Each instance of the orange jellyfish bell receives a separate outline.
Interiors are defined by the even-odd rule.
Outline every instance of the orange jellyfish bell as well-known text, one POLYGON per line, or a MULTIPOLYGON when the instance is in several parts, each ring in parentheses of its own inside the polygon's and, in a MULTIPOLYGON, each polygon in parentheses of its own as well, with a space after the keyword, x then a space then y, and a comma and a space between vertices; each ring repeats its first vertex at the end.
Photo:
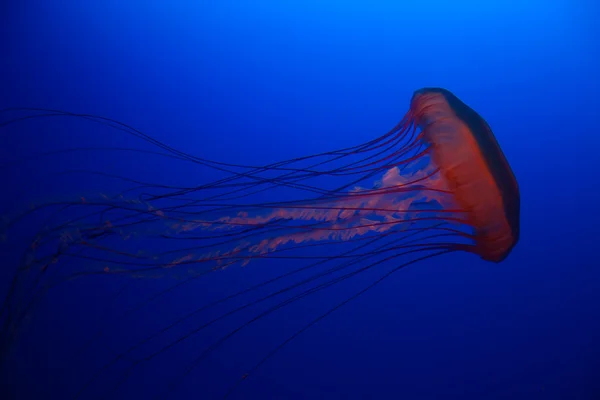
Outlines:
POLYGON ((506 258, 519 239, 520 196, 517 181, 490 127, 482 117, 448 90, 440 88, 423 88, 415 92, 412 99, 410 112, 422 131, 422 140, 431 145, 433 162, 437 165, 449 188, 454 194, 455 201, 465 210, 468 223, 475 231, 475 246, 469 249, 488 261, 499 262, 506 258))

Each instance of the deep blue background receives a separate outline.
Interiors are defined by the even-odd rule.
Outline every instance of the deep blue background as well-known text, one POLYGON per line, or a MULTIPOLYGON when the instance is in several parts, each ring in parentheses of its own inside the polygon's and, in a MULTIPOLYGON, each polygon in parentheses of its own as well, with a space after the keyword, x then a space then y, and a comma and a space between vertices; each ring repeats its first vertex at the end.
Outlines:
MULTIPOLYGON (((454 254, 406 269, 311 329, 274 357, 240 387, 234 398, 318 399, 323 398, 365 399, 382 398, 425 399, 600 399, 600 273, 598 257, 598 123, 600 104, 598 6, 582 0, 531 1, 237 1, 4 1, 0 7, 0 106, 39 106, 103 115, 126 122, 177 148, 212 159, 251 164, 261 164, 364 142, 386 132, 405 114, 412 91, 425 86, 447 87, 487 119, 519 179, 522 199, 522 239, 510 257, 500 265, 490 265, 471 256, 454 254)), ((94 365, 94 356, 75 365, 68 361, 69 333, 81 340, 100 311, 95 298, 105 289, 99 281, 83 290, 72 285, 52 295, 23 339, 22 352, 0 377, 3 387, 14 386, 22 398, 61 398, 79 387, 94 365)), ((311 316, 310 309, 290 308, 283 319, 263 323, 235 347, 212 359, 214 379, 202 380, 203 370, 192 372, 172 394, 173 398, 220 398, 231 381, 219 380, 251 365, 246 353, 269 351, 263 346, 283 340, 287 334, 277 332, 286 321, 311 316)), ((103 144, 104 129, 83 130, 66 122, 59 131, 23 128, 0 132, 0 157, 66 146, 66 142, 103 144)), ((78 164, 75 156, 2 172, 0 207, 5 211, 16 202, 35 201, 21 192, 38 186, 46 197, 87 190, 88 181, 74 179, 67 187, 41 188, 41 169, 78 164)), ((120 394, 125 398, 152 397, 156 386, 167 384, 166 372, 177 367, 181 354, 175 351, 141 374, 120 394)), ((127 169, 172 182, 194 181, 194 168, 171 171, 144 164, 132 156, 117 156, 95 167, 110 170, 127 169)), ((195 303, 194 289, 161 303, 158 311, 142 314, 138 325, 115 329, 107 342, 126 341, 126 332, 159 322, 164 315, 195 303)), ((4 294, 14 265, 2 263, 0 293, 4 294)), ((131 301, 145 284, 135 284, 123 302, 131 301)), ((12 257, 3 246, 3 260, 12 257)))

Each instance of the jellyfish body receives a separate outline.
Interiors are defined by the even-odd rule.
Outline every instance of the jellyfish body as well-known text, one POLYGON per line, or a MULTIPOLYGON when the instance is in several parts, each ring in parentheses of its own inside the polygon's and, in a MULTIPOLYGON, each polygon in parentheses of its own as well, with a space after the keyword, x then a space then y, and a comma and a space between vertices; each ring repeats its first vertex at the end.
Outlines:
POLYGON ((421 126, 424 141, 430 144, 432 148, 433 162, 438 165, 457 201, 463 209, 467 211, 468 224, 474 228, 476 245, 475 252, 486 260, 498 262, 507 257, 519 238, 520 197, 517 182, 511 169, 489 126, 482 117, 447 90, 438 88, 427 88, 416 91, 413 97, 411 107, 416 117, 416 123, 421 126))
MULTIPOLYGON (((516 179, 487 122, 446 89, 426 88, 414 92, 409 110, 398 125, 384 135, 363 144, 263 166, 248 166, 211 161, 173 149, 122 123, 101 117, 50 110, 24 110, 29 114, 1 122, 0 129, 27 119, 50 116, 61 116, 103 123, 158 146, 172 159, 215 169, 228 175, 202 185, 177 187, 133 180, 127 190, 111 194, 108 187, 101 194, 42 204, 16 215, 4 224, 7 231, 42 211, 46 216, 44 225, 32 235, 0 313, 0 358, 18 331, 19 324, 43 297, 44 293, 71 279, 100 275, 121 277, 176 276, 192 281, 222 269, 270 262, 281 270, 281 274, 255 286, 223 296, 140 340, 141 345, 173 328, 198 312, 299 274, 312 274, 231 310, 172 341, 145 358, 145 363, 215 322, 265 301, 287 296, 278 305, 260 314, 217 341, 219 346, 245 326, 286 305, 368 271, 381 270, 381 277, 312 322, 319 320, 405 266, 452 251, 469 251, 488 261, 499 262, 507 257, 519 239, 519 191, 516 179)), ((185 370, 187 375, 216 347, 211 345, 185 370)), ((125 350, 101 369, 106 370, 135 349, 137 345, 125 350)), ((98 376, 93 373, 76 395, 81 397, 98 376)), ((114 391, 123 383, 124 379, 115 384, 114 391)), ((148 302, 157 300, 155 293, 148 302)))

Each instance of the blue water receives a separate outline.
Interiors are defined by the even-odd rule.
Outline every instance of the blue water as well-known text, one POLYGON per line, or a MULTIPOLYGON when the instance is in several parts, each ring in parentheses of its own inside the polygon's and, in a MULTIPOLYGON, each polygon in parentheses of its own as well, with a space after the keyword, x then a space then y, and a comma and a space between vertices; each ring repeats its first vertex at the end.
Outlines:
MULTIPOLYGON (((106 116, 128 124, 173 147, 201 157, 232 163, 260 165, 367 142, 389 131, 406 113, 414 89, 430 86, 446 87, 488 120, 518 180, 521 193, 521 239, 509 257, 499 265, 487 263, 472 255, 452 253, 405 268, 301 334, 247 377, 229 397, 236 399, 600 399, 600 272, 597 254, 597 201, 599 82, 598 7, 591 1, 403 1, 197 1, 101 1, 15 1, 0 4, 0 107, 43 107, 106 116)), ((176 339, 214 315, 208 314, 191 320, 96 376, 101 366, 135 342, 210 300, 265 279, 270 272, 249 266, 239 271, 225 271, 213 280, 186 284, 120 320, 118 316, 179 280, 164 276, 131 280, 102 277, 70 281, 49 291, 28 317, 0 373, 0 397, 20 399, 71 399, 82 389, 79 399, 124 398, 218 399, 274 347, 324 311, 367 285, 359 279, 343 287, 324 291, 259 322, 216 350, 188 373, 183 372, 204 348, 253 314, 246 314, 173 347, 126 375, 127 365, 176 339)), ((124 184, 104 176, 71 173, 55 184, 47 179, 52 172, 81 169, 120 173, 172 185, 194 185, 219 178, 220 174, 185 163, 170 163, 127 151, 82 151, 35 159, 1 170, 0 213, 10 215, 42 202, 116 191, 124 184)), ((109 127, 80 120, 47 118, 0 128, 0 164, 36 153, 80 146, 152 147, 109 127)), ((26 242, 27 225, 1 244, 0 294, 3 300, 26 242)))

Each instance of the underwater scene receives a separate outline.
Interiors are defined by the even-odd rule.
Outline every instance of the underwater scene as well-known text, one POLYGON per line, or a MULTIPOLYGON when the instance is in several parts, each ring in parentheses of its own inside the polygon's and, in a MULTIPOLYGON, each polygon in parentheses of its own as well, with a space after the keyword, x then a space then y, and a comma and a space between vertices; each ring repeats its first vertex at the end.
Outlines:
POLYGON ((0 7, 0 180, 0 399, 600 399, 600 273, 597 249, 596 179, 600 168, 596 122, 600 108, 598 5, 590 1, 336 1, 41 1, 5 1, 0 7))

